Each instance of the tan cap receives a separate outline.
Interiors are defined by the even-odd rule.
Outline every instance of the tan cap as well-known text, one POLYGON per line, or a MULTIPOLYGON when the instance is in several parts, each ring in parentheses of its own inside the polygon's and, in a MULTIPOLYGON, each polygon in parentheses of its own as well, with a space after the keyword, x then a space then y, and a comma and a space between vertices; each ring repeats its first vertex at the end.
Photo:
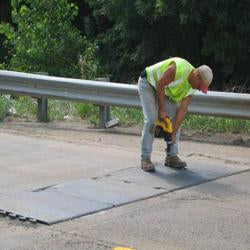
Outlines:
POLYGON ((213 73, 210 67, 206 65, 203 65, 197 68, 197 69, 199 73, 201 78, 207 87, 209 87, 210 83, 211 84, 213 77, 213 73))

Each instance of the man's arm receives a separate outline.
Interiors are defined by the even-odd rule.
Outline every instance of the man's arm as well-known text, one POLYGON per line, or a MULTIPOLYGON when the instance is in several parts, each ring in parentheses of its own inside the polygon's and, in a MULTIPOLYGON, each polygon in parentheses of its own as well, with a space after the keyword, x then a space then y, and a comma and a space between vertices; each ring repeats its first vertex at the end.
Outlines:
POLYGON ((167 69, 159 80, 157 84, 156 90, 158 103, 158 113, 159 119, 164 119, 167 115, 167 113, 165 109, 165 86, 169 84, 173 81, 175 77, 176 67, 175 63, 172 63, 167 69))
POLYGON ((181 124, 184 119, 188 109, 188 106, 192 99, 192 96, 187 96, 187 97, 183 99, 177 111, 176 118, 175 116, 175 121, 173 125, 173 137, 175 141, 175 139, 177 130, 178 130, 181 124))

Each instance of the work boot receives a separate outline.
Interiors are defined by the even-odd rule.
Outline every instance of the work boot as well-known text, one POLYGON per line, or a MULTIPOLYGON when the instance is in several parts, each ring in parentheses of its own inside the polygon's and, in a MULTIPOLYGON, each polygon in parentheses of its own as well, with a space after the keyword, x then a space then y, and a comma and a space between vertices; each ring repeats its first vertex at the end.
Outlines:
POLYGON ((186 162, 182 161, 177 155, 173 156, 167 156, 165 159, 165 166, 172 167, 172 168, 181 169, 186 167, 187 166, 186 162))
POLYGON ((154 164, 152 163, 150 159, 142 159, 141 162, 141 166, 142 170, 146 171, 147 172, 154 172, 155 170, 154 164))

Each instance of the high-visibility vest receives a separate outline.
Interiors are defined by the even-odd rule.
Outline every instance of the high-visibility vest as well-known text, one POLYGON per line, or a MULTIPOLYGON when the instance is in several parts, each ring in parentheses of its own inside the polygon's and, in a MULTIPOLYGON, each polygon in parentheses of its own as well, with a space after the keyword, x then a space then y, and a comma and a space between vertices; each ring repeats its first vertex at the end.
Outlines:
POLYGON ((148 82, 149 82, 155 89, 159 80, 162 76, 171 63, 175 62, 176 66, 176 70, 175 77, 174 81, 173 81, 165 87, 165 94, 171 99, 176 102, 178 102, 182 101, 185 97, 189 95, 193 95, 196 91, 196 90, 192 88, 188 80, 190 74, 194 68, 189 62, 184 59, 176 57, 175 57, 163 61, 148 67, 146 67, 146 77, 148 82))

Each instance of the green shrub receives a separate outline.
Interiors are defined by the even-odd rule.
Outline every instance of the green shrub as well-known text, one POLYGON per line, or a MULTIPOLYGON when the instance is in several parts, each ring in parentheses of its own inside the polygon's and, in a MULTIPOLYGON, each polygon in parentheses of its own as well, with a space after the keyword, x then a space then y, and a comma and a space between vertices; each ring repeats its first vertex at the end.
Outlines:
POLYGON ((21 1, 11 1, 12 7, 12 22, 14 25, 7 23, 0 24, 0 34, 4 34, 6 38, 4 45, 8 48, 10 56, 10 61, 8 65, 5 65, 6 69, 17 71, 32 72, 48 72, 49 75, 71 77, 75 78, 90 77, 98 71, 98 64, 93 56, 96 46, 87 40, 75 26, 71 23, 78 14, 78 8, 76 4, 70 3, 66 0, 55 0, 51 1, 43 0, 23 0, 21 1))
POLYGON ((111 117, 115 118, 119 118, 121 126, 129 126, 137 124, 141 126, 142 126, 143 122, 143 115, 141 110, 129 108, 125 108, 113 107, 111 109, 111 117))
POLYGON ((75 109, 76 109, 78 114, 82 119, 86 119, 93 123, 94 124, 98 124, 99 114, 99 107, 95 105, 86 103, 76 103, 75 105, 75 109))
POLYGON ((237 133, 244 132, 249 133, 250 131, 250 121, 246 120, 235 119, 216 117, 207 116, 195 115, 187 115, 187 116, 183 123, 182 127, 185 129, 192 129, 201 130, 205 132, 207 131, 214 132, 219 132, 223 133, 224 132, 229 132, 237 133))
POLYGON ((18 96, 13 99, 11 99, 11 105, 16 111, 16 116, 29 119, 36 119, 37 107, 37 103, 36 99, 26 96, 18 96))
POLYGON ((49 99, 48 104, 48 115, 50 120, 64 120, 67 116, 70 120, 78 116, 77 111, 75 108, 74 103, 70 102, 57 100, 53 99, 49 99))
POLYGON ((4 96, 0 96, 0 121, 3 121, 5 117, 6 113, 7 106, 6 102, 6 98, 4 96))

